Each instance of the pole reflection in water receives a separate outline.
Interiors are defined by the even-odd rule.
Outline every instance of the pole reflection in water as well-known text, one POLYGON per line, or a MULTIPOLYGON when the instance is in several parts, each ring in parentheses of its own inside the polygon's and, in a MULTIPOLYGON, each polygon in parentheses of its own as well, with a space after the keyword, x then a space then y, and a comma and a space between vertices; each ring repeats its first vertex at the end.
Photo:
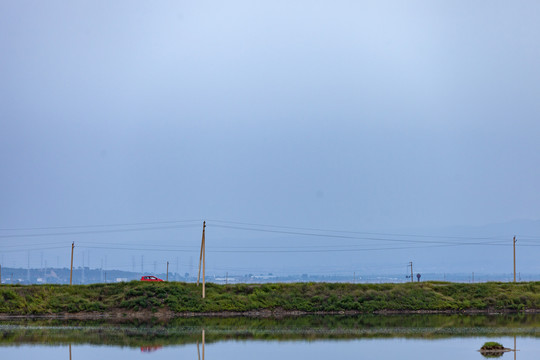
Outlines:
POLYGON ((514 360, 516 360, 517 347, 516 346, 516 335, 514 335, 514 350, 513 348, 514 356, 514 360))
MULTIPOLYGON (((202 360, 206 359, 205 358, 205 331, 203 328, 202 333, 202 360)), ((197 347, 198 359, 201 360, 200 350, 199 346, 199 342, 197 339, 197 347)))

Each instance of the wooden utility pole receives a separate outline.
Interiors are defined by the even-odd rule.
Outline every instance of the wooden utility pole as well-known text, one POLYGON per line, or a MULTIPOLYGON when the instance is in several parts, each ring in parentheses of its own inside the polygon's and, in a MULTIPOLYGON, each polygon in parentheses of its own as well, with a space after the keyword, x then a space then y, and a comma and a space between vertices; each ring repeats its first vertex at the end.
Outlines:
POLYGON ((516 253, 515 246, 516 242, 516 238, 514 235, 513 240, 513 281, 515 284, 516 280, 516 253))
MULTIPOLYGON (((202 242, 203 244, 203 271, 202 290, 202 297, 204 300, 205 296, 205 223, 204 221, 203 226, 202 242)), ((204 360, 204 329, 203 331, 203 360, 204 360)))
POLYGON ((71 260, 70 277, 70 285, 72 285, 72 278, 73 266, 73 262, 74 246, 74 242, 72 242, 71 256, 71 260))
POLYGON ((167 270, 166 281, 168 281, 169 266, 169 261, 167 261, 167 270))
POLYGON ((413 264, 411 261, 409 264, 411 272, 411 282, 414 282, 413 273, 413 264))
POLYGON ((203 272, 202 279, 202 298, 205 298, 205 229, 206 225, 204 220, 203 224, 203 228, 201 244, 201 248, 199 264, 199 269, 198 273, 197 286, 199 285, 201 270, 201 261, 202 263, 202 274, 203 272))

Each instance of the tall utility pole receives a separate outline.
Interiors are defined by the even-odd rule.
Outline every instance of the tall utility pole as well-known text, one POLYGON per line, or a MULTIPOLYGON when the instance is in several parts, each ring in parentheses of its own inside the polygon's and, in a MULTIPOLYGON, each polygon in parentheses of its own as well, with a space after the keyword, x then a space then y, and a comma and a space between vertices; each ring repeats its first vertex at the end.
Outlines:
POLYGON ((516 280, 516 251, 515 247, 516 241, 517 241, 515 235, 513 238, 513 281, 515 284, 516 280))
POLYGON ((169 261, 167 261, 167 270, 166 281, 168 281, 169 266, 169 261))
POLYGON ((202 270, 203 274, 202 279, 202 298, 205 298, 205 229, 206 225, 204 220, 203 224, 203 228, 201 244, 201 248, 199 264, 199 270, 198 272, 197 287, 199 284, 201 269, 201 261, 202 263, 202 270))
POLYGON ((414 282, 413 273, 413 263, 411 262, 409 262, 408 268, 410 265, 411 276, 410 274, 411 280, 411 282, 414 282))
POLYGON ((70 285, 72 285, 72 278, 73 266, 73 262, 74 246, 74 242, 72 242, 71 256, 71 260, 70 277, 70 285))

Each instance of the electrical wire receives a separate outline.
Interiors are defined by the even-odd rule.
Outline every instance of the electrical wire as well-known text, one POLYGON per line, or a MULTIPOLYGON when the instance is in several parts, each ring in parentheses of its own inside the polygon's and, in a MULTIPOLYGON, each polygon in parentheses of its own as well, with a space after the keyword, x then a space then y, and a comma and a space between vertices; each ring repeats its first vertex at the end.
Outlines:
POLYGON ((466 239, 487 240, 500 239, 500 237, 488 236, 479 237, 457 236, 436 235, 416 234, 383 233, 379 232, 363 232, 346 230, 324 229, 317 228, 297 227, 274 225, 240 222, 233 221, 215 220, 210 220, 207 222, 207 226, 212 222, 216 222, 220 223, 253 226, 266 227, 282 229, 303 230, 310 231, 314 231, 336 233, 348 233, 352 234, 375 235, 391 236, 406 237, 415 237, 436 238, 459 239, 466 239))
MULTIPOLYGON (((262 229, 241 227, 237 226, 221 225, 214 225, 214 227, 231 229, 248 231, 252 231, 270 233, 274 233, 292 235, 310 236, 315 237, 327 238, 350 239, 362 240, 379 241, 399 242, 406 243, 440 244, 460 244, 464 245, 473 244, 481 244, 481 242, 473 243, 459 243, 447 241, 430 241, 406 239, 398 239, 374 237, 363 237, 343 235, 333 234, 321 234, 310 232, 312 233, 293 231, 278 230, 262 229)), ((494 243, 493 238, 484 238, 491 240, 486 244, 494 243)), ((506 240, 499 240, 496 242, 502 242, 506 240)), ((474 238, 475 240, 478 238, 474 238)))
POLYGON ((45 233, 22 234, 0 235, 0 238, 14 238, 37 237, 57 236, 74 235, 97 234, 110 233, 129 232, 148 231, 168 229, 188 228, 192 227, 196 227, 199 225, 179 225, 175 226, 149 227, 144 228, 122 229, 96 230, 83 231, 67 232, 45 233))
POLYGON ((169 224, 177 223, 196 222, 201 222, 204 220, 173 220, 169 221, 143 222, 127 223, 105 224, 81 225, 58 226, 42 227, 14 228, 0 228, 0 231, 20 231, 43 230, 66 229, 81 228, 111 227, 126 226, 139 226, 146 225, 169 224))

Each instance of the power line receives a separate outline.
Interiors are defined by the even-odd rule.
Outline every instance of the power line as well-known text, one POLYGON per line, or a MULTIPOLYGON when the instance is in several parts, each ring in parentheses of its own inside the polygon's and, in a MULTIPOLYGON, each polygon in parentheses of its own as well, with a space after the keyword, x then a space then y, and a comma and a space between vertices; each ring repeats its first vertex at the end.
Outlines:
POLYGON ((104 224, 82 225, 54 226, 46 227, 39 227, 17 228, 0 228, 0 231, 20 231, 43 230, 66 229, 83 228, 109 227, 128 226, 137 226, 148 225, 167 224, 179 223, 196 222, 200 222, 203 220, 173 220, 169 221, 142 222, 128 223, 104 224))
POLYGON ((99 234, 106 233, 132 232, 171 229, 198 227, 198 225, 179 225, 175 226, 150 227, 144 228, 122 229, 96 230, 83 231, 69 232, 43 233, 24 234, 10 235, 0 235, 0 238, 14 238, 37 237, 59 236, 72 235, 99 234))
POLYGON ((0 253, 8 253, 21 252, 36 251, 45 250, 62 249, 66 249, 66 246, 61 246, 63 247, 53 247, 29 249, 8 250, 4 250, 0 251, 0 253))
POLYGON ((314 231, 336 233, 348 233, 352 234, 373 235, 393 236, 406 237, 416 237, 435 238, 458 239, 492 240, 497 239, 501 239, 502 237, 487 236, 479 237, 455 236, 437 235, 415 234, 384 233, 376 232, 365 232, 345 230, 326 229, 314 228, 273 225, 253 223, 240 222, 219 220, 209 220, 211 221, 220 223, 253 226, 267 227, 271 228, 286 229, 299 230, 314 231))
MULTIPOLYGON (((334 252, 357 252, 368 251, 391 250, 414 249, 419 249, 441 247, 448 247, 461 246, 465 244, 437 244, 439 245, 423 246, 414 246, 392 247, 364 248, 353 248, 335 249, 329 248, 315 250, 308 247, 304 250, 277 250, 279 249, 240 250, 236 249, 232 250, 209 250, 210 253, 311 253, 334 252)), ((108 247, 86 246, 78 246, 79 248, 90 249, 115 250, 140 251, 146 251, 150 252, 154 251, 159 252, 184 252, 181 250, 172 248, 162 249, 137 248, 117 247, 108 247)), ((196 248, 195 250, 185 252, 196 252, 196 248)), ((247 247, 245 248, 249 249, 251 248, 247 247)))
MULTIPOLYGON (((475 243, 459 243, 447 241, 429 241, 406 239, 398 239, 375 237, 363 237, 343 235, 333 234, 324 234, 301 232, 295 231, 275 230, 265 229, 249 228, 236 226, 222 225, 213 225, 214 227, 248 231, 264 232, 269 233, 275 233, 291 235, 297 235, 317 237, 328 238, 351 239, 361 240, 382 241, 412 243, 435 244, 461 244, 465 245, 474 244, 482 244, 481 242, 475 243)), ((483 238, 486 239, 490 239, 490 242, 484 242, 487 244, 494 243, 493 238, 483 238)), ((481 238, 469 238, 476 240, 481 238)), ((502 242, 505 240, 499 240, 496 242, 502 242)))

